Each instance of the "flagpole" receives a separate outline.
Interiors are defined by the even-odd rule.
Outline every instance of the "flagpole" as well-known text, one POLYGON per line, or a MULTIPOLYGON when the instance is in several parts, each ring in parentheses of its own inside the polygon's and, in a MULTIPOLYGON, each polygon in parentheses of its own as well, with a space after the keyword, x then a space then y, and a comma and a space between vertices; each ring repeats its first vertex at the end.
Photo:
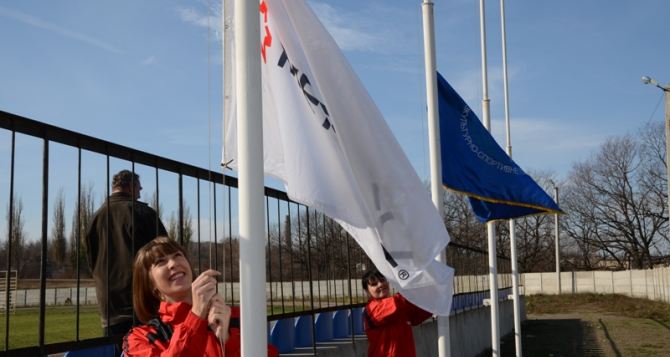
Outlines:
MULTIPOLYGON (((499 318, 498 284, 497 279, 496 235, 494 222, 487 222, 489 277, 491 328, 492 356, 496 357, 500 355, 499 318)), ((490 101, 488 95, 487 63, 486 56, 485 12, 485 7, 484 0, 480 0, 480 35, 482 70, 482 85, 483 89, 482 110, 484 125, 489 132, 491 131, 490 118, 490 101)))
MULTIPOLYGON (((424 52, 427 107, 428 111, 429 147, 431 179, 431 192, 432 200, 437 209, 442 220, 444 209, 443 204, 442 177, 440 143, 439 112, 437 101, 437 80, 434 32, 434 17, 433 4, 432 0, 423 0, 422 4, 423 24, 424 52)), ((438 357, 450 357, 450 347, 449 316, 437 316, 438 350, 438 357)), ((446 258, 444 250, 436 259, 442 264, 446 264, 446 258)))
POLYGON ((260 27, 257 1, 235 0, 234 20, 236 49, 235 54, 235 73, 237 97, 236 107, 238 120, 239 218, 240 248, 240 293, 241 325, 241 347, 242 357, 263 356, 267 354, 267 322, 265 286, 266 279, 265 272, 264 230, 263 211, 264 206, 263 195, 263 152, 260 41, 260 27))
MULTIPOLYGON (((522 357, 521 325, 519 287, 519 279, 517 255, 515 231, 515 223, 513 219, 509 220, 512 281, 513 306, 514 318, 515 347, 516 357, 522 357)), ((504 100, 507 152, 508 156, 512 159, 511 133, 509 109, 508 84, 507 52, 506 45, 506 26, 505 17, 504 0, 500 0, 501 24, 502 46, 503 79, 504 93, 504 100)))

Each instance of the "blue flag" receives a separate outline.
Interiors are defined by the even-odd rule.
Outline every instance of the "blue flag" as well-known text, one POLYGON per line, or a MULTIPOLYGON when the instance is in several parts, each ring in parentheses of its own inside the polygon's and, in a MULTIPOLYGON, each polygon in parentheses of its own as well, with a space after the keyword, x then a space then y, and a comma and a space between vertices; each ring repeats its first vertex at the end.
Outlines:
POLYGON ((443 185, 447 188, 464 194, 469 197, 472 209, 479 220, 484 222, 493 220, 517 218, 537 213, 562 213, 559 207, 545 191, 511 159, 497 143, 470 108, 442 76, 438 73, 438 91, 443 185))

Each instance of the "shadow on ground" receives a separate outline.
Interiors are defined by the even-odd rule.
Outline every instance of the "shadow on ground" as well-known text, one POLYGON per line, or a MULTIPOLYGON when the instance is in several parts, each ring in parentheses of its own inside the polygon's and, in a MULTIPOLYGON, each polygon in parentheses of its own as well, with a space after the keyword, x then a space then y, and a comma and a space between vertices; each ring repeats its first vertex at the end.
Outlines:
MULTIPOLYGON (((522 343, 524 356, 531 356, 574 357, 587 357, 604 356, 602 349, 598 346, 596 333, 593 326, 589 322, 578 319, 543 319, 530 319, 523 322, 522 329, 523 338, 522 343)), ((501 340, 501 356, 515 356, 515 343, 513 334, 509 334, 501 340)), ((481 356, 491 355, 489 351, 481 356)))

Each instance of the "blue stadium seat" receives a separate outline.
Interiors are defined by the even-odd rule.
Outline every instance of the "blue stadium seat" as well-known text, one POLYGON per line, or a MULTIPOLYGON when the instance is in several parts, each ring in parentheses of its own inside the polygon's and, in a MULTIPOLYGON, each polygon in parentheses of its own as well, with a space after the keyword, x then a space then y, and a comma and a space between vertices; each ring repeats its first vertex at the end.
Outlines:
POLYGON ((295 318, 287 318, 285 319, 277 320, 274 324, 271 329, 270 336, 270 342, 278 349, 280 353, 286 353, 292 351, 295 347, 295 318))
POLYGON ((365 334, 364 330, 362 317, 364 308, 360 307, 358 308, 353 309, 353 318, 354 330, 354 334, 359 335, 361 335, 365 334))
POLYGON ((344 310, 339 310, 335 312, 333 319, 333 338, 344 338, 350 336, 350 321, 349 317, 350 309, 342 309, 344 310))
POLYGON ((316 338, 317 342, 323 342, 328 341, 333 339, 333 312, 324 312, 318 314, 316 318, 316 338))
POLYGON ((64 357, 115 357, 115 349, 114 345, 107 345, 103 346, 100 346, 92 348, 73 351, 67 352, 65 353, 64 357))
POLYGON ((456 312, 462 309, 463 307, 463 299, 464 295, 454 295, 452 299, 451 311, 456 312))
POLYGON ((313 345, 312 332, 312 315, 302 315, 297 318, 295 324, 295 347, 309 347, 313 345))

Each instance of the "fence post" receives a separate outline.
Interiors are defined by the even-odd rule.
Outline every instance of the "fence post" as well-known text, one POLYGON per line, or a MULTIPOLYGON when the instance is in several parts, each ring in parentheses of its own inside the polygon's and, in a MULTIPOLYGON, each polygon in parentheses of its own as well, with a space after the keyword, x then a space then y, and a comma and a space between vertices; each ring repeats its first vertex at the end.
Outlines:
POLYGON ((657 280, 661 281, 660 280, 658 277, 658 269, 655 269, 651 272, 653 272, 654 279, 653 280, 654 290, 653 288, 654 294, 654 300, 657 300, 659 297, 659 293, 660 285, 661 284, 657 283, 657 280))
POLYGON ((596 280, 595 271, 592 271, 593 287, 593 292, 594 294, 597 293, 596 284, 596 280))
POLYGON ((614 271, 611 271, 611 280, 612 294, 616 293, 615 292, 614 285, 614 277, 613 275, 614 271))
POLYGON ((543 295, 544 294, 543 285, 543 278, 542 280, 543 273, 540 272, 539 274, 540 278, 540 291, 543 295))
POLYGON ((645 290, 646 298, 649 299, 648 285, 647 278, 647 271, 645 268, 644 272, 645 290))

